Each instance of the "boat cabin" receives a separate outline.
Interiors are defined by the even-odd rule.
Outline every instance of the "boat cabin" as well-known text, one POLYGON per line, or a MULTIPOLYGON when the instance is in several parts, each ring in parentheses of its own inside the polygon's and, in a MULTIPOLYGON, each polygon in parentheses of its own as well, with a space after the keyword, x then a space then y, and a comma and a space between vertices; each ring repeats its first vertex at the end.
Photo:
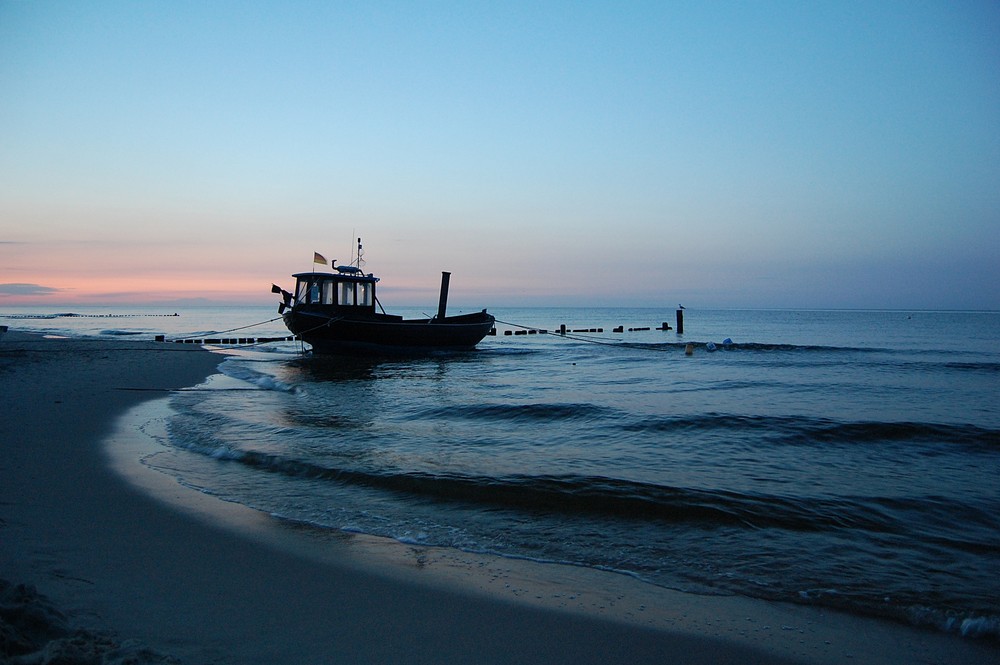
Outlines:
POLYGON ((322 273, 312 272, 295 274, 296 282, 294 306, 318 305, 355 308, 355 312, 369 310, 374 313, 375 303, 375 286, 378 279, 371 274, 365 275, 358 268, 351 266, 339 266, 336 273, 322 273))

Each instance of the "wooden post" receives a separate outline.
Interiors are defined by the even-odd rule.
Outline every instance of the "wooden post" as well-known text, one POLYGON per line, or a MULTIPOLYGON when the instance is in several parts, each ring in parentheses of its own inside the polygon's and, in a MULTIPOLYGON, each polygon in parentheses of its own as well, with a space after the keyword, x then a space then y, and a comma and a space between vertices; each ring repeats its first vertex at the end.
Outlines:
POLYGON ((679 335, 684 333, 683 325, 683 309, 676 309, 676 333, 679 335))

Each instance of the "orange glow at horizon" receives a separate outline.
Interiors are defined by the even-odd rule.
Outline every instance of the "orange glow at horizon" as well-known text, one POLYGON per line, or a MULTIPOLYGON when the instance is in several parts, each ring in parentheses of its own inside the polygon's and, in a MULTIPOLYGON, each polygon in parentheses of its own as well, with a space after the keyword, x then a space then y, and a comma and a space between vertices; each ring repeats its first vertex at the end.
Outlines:
MULTIPOLYGON (((92 277, 70 280, 49 286, 50 291, 43 293, 15 294, 0 294, 0 305, 22 305, 41 306, 58 303, 99 304, 123 303, 138 304, 193 298, 247 303, 267 301, 270 284, 257 279, 212 277, 208 279, 187 275, 182 275, 153 277, 147 276, 132 277, 126 280, 113 277, 92 277)), ((39 284, 27 280, 24 284, 39 284)))

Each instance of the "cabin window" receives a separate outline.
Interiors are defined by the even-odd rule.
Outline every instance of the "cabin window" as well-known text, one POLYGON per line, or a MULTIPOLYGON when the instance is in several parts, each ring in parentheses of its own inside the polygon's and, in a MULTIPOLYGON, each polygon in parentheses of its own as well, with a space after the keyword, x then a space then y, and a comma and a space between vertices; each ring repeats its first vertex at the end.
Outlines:
POLYGON ((358 284, 357 293, 357 305, 360 306, 368 307, 372 306, 372 283, 363 282, 358 284))
POLYGON ((354 306, 354 292, 353 283, 349 282, 340 282, 338 292, 338 304, 341 305, 354 306))
POLYGON ((335 303, 334 299, 335 295, 334 289, 335 283, 331 281, 324 281, 322 284, 322 304, 327 305, 331 305, 335 303))
POLYGON ((312 303, 316 303, 320 302, 320 290, 319 283, 307 280, 302 280, 297 283, 297 292, 295 297, 296 301, 301 304, 312 303))

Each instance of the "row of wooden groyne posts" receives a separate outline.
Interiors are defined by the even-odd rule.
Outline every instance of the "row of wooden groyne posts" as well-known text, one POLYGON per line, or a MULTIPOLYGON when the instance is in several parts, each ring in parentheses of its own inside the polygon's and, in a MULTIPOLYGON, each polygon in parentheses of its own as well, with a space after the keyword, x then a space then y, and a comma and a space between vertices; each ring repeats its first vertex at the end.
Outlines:
MULTIPOLYGON (((565 324, 561 324, 557 332, 561 335, 565 335, 568 333, 604 333, 604 328, 595 327, 591 328, 585 328, 569 329, 565 324)), ((518 330, 505 330, 504 335, 514 335, 547 334, 549 330, 543 329, 534 329, 527 328, 518 330)), ((676 310, 676 330, 677 334, 683 334, 684 330, 684 325, 683 308, 676 310)), ((654 328, 648 327, 631 327, 626 330, 629 332, 649 331, 654 328)), ((655 328, 655 330, 668 331, 673 329, 665 320, 660 327, 655 328)), ((612 333, 623 333, 626 331, 625 326, 619 326, 612 329, 612 333)), ((494 328, 489 335, 496 335, 496 331, 494 328)))
MULTIPOLYGON (((295 336, 285 336, 283 337, 272 337, 208 338, 182 338, 171 340, 175 343, 182 344, 231 345, 258 344, 275 342, 294 341, 299 338, 295 336)), ((167 341, 164 335, 158 335, 154 338, 156 342, 163 342, 167 341)))
MULTIPOLYGON (((604 333, 605 329, 601 327, 591 328, 582 328, 570 329, 563 323, 555 333, 556 334, 565 335, 569 333, 604 333)), ((507 330, 503 331, 505 336, 516 335, 549 334, 548 329, 540 329, 526 328, 528 329, 507 330)), ((624 326, 619 326, 612 329, 612 333, 637 332, 655 330, 650 327, 631 327, 626 329, 624 326)), ((655 329, 665 331, 673 329, 665 321, 662 326, 655 329)), ((498 332, 494 329, 489 334, 495 336, 498 332)))

